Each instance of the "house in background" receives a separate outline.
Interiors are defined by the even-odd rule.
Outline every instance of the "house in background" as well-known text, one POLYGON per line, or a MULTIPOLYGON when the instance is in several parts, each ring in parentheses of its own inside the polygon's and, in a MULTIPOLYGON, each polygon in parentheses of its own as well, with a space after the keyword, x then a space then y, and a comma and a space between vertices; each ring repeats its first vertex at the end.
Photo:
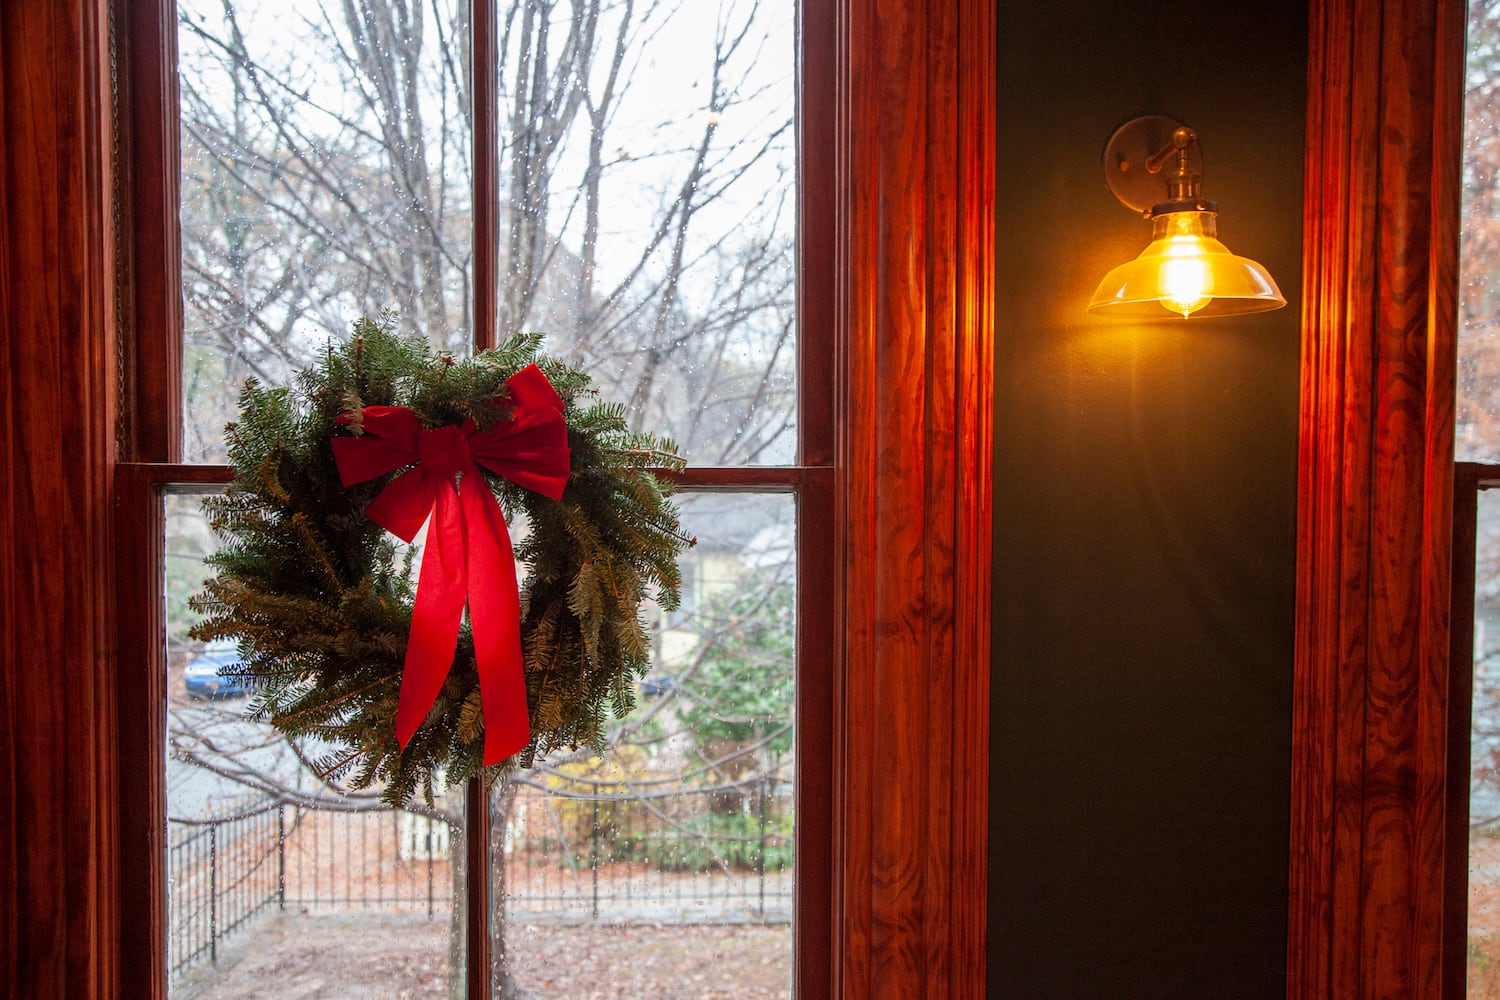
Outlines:
MULTIPOLYGON (((797 760, 832 808, 800 833, 828 845, 833 870, 801 885, 799 996, 1437 997, 1459 991, 1443 879, 1460 865, 1444 824, 1455 220, 1463 7, 1448 0, 1276 0, 1256 5, 946 2, 806 3, 804 84, 829 98, 804 106, 804 141, 827 142, 837 167, 804 186, 805 322, 836 328, 832 451, 811 457, 840 557, 811 574, 839 608, 810 696, 827 712, 807 729, 797 760), (1140 248, 1143 230, 1104 193, 1097 159, 1114 125, 1150 111, 1172 114, 1199 129, 1227 241, 1271 267, 1293 307, 1247 320, 1136 329, 1089 319, 1082 308, 1100 274, 1140 248)), ((174 95, 129 91, 119 62, 170 55, 148 44, 172 5, 17 0, 0 8, 4 362, 0 370, 0 448, 4 471, 0 695, 0 983, 12 997, 130 996, 155 958, 139 945, 143 860, 162 850, 161 832, 123 796, 144 765, 120 638, 131 622, 119 596, 134 572, 115 515, 139 491, 139 463, 163 460, 161 402, 136 391, 154 329, 173 319, 137 311, 138 290, 162 279, 133 220, 160 208, 163 136, 142 133, 135 111, 174 95)))

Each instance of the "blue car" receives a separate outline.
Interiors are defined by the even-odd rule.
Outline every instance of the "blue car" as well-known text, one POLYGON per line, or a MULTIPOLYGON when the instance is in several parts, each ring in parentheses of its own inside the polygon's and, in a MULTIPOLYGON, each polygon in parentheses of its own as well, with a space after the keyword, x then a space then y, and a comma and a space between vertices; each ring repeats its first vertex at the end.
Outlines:
POLYGON ((250 680, 241 676, 235 676, 230 672, 240 668, 241 662, 235 641, 221 639, 209 643, 198 656, 189 661, 184 670, 183 679, 186 692, 193 698, 237 697, 246 694, 250 688, 250 680))
POLYGON ((672 691, 676 685, 676 679, 674 675, 654 673, 641 680, 639 690, 642 698, 653 698, 662 696, 672 691))

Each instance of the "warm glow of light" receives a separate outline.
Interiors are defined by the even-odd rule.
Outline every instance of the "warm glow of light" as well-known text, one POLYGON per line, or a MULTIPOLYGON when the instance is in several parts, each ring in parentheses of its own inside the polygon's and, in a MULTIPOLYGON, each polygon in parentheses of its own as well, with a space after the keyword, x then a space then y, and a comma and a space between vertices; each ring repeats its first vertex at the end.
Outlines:
POLYGON ((1162 305, 1180 314, 1185 318, 1205 306, 1211 299, 1212 282, 1207 263, 1197 254, 1180 258, 1173 256, 1162 263, 1160 270, 1161 291, 1163 296, 1162 305))
POLYGON ((1282 307, 1286 301, 1263 266, 1252 260, 1234 255, 1217 238, 1214 213, 1207 211, 1183 211, 1162 214, 1153 219, 1153 241, 1136 259, 1116 267, 1101 282, 1089 306, 1091 311, 1143 318, 1173 313, 1183 318, 1255 312, 1282 307))

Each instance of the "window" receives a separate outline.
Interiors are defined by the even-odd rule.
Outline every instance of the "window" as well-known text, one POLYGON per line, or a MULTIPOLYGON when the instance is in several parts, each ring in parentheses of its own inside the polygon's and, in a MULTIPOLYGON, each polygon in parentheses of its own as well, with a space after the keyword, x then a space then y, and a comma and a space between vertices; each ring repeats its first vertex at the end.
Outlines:
POLYGON ((1500 480, 1497 466, 1461 461, 1455 475, 1452 686, 1454 730, 1449 736, 1455 759, 1448 803, 1453 854, 1446 889, 1449 912, 1460 917, 1454 929, 1463 928, 1463 978, 1445 995, 1482 997, 1493 990, 1496 919, 1500 916, 1500 884, 1495 877, 1496 827, 1500 819, 1500 723, 1496 716, 1500 685, 1494 612, 1498 584, 1495 547, 1500 527, 1500 480))
MULTIPOLYGON (((813 807, 799 811, 798 851, 823 850, 824 863, 800 860, 796 911, 799 996, 868 995, 879 989, 908 996, 946 986, 962 997, 984 993, 987 730, 991 277, 993 256, 994 10, 991 0, 957 0, 953 3, 835 7, 809 1, 799 14, 800 249, 802 338, 798 377, 836 390, 798 398, 805 466, 739 469, 736 479, 770 492, 799 489, 799 573, 804 590, 830 595, 828 616, 799 618, 799 647, 814 667, 798 677, 799 791, 813 807)), ((98 895, 68 893, 66 911, 25 926, 23 945, 39 957, 17 969, 21 984, 47 985, 60 940, 129 997, 165 994, 164 803, 160 750, 165 744, 160 604, 161 560, 152 540, 164 536, 160 493, 166 484, 220 484, 222 470, 178 464, 176 385, 177 316, 178 241, 162 156, 175 163, 174 22, 157 4, 138 4, 116 14, 123 72, 119 82, 124 283, 122 362, 91 353, 65 356, 80 388, 122 380, 116 490, 117 577, 151 583, 119 592, 118 611, 90 603, 118 635, 118 670, 101 670, 96 725, 117 737, 118 766, 103 754, 70 760, 99 825, 91 836, 100 856, 125 862, 73 877, 55 827, 29 847, 29 868, 59 874, 58 887, 96 877, 98 895)), ((88 79, 108 78, 108 50, 52 45, 64 28, 28 20, 32 47, 88 79)), ((69 303, 70 285, 41 265, 16 290, 31 311, 69 303)), ((57 198, 49 176, 25 177, 65 223, 107 229, 92 202, 57 198)), ((6 742, 23 766, 11 774, 20 789, 29 773, 56 774, 58 742, 6 742)), ((102 560, 66 569, 83 596, 115 583, 102 560)), ((42 484, 76 482, 37 453, 15 453, 42 484)), ((36 678, 36 705, 64 702, 61 673, 36 678)), ((105 257, 79 263, 100 288, 118 280, 105 257)), ((14 355, 16 380, 53 378, 31 363, 38 355, 14 355)), ((104 154, 96 141, 63 148, 91 169, 104 154)), ((77 467, 106 482, 108 451, 77 467)), ((101 344, 112 342, 109 310, 94 317, 101 344)), ((79 90, 70 95, 92 109, 103 93, 79 90)), ((723 472, 702 469, 703 487, 712 492, 723 472)))
POLYGON ((1500 4, 1479 0, 1469 5, 1465 91, 1465 113, 1459 289, 1459 367, 1455 451, 1459 461, 1492 462, 1500 458, 1500 297, 1500 264, 1494 257, 1500 245, 1500 4))
POLYGON ((811 892, 827 896, 828 839, 793 836, 795 816, 828 812, 826 795, 793 806, 794 718, 821 717, 822 707, 794 709, 793 634, 827 649, 828 594, 798 585, 797 564, 810 553, 827 563, 830 537, 798 526, 828 508, 828 366, 828 327, 806 333, 795 321, 794 9, 788 4, 559 3, 457 4, 381 0, 288 9, 277 3, 180 1, 175 14, 179 101, 159 113, 179 130, 181 345, 142 345, 183 359, 180 386, 170 370, 144 369, 140 397, 167 401, 154 418, 180 421, 183 464, 134 467, 139 523, 165 542, 145 568, 166 587, 167 671, 147 685, 165 705, 165 950, 169 988, 189 994, 226 987, 215 976, 249 937, 261 957, 238 971, 295 993, 300 976, 375 974, 371 987, 475 992, 491 952, 496 993, 591 971, 564 956, 678 948, 678 960, 604 964, 593 976, 622 976, 630 963, 657 969, 642 992, 701 996, 702 982, 672 983, 670 968, 730 975, 738 959, 769 995, 785 995, 791 972, 792 873, 808 868, 811 892), (221 430, 244 376, 283 384, 358 315, 394 307, 404 330, 457 353, 484 347, 523 329, 548 332, 548 350, 590 370, 605 395, 629 404, 642 429, 673 435, 691 464, 680 483, 685 522, 700 544, 686 555, 693 592, 682 613, 658 631, 658 664, 610 759, 551 760, 495 790, 486 809, 462 792, 398 813, 319 781, 299 748, 236 716, 244 695, 224 680, 235 653, 191 643, 181 602, 214 543, 196 511, 196 494, 227 479, 221 430), (588 941, 565 942, 567 917, 602 926, 588 941), (682 937, 695 938, 697 955, 682 958, 682 937))
POLYGON ((1450 782, 1450 830, 1463 830, 1449 845, 1468 862, 1451 861, 1449 913, 1457 915, 1465 933, 1465 991, 1455 985, 1448 995, 1484 996, 1495 989, 1495 958, 1500 956, 1500 882, 1494 860, 1500 840, 1500 702, 1500 621, 1496 617, 1500 583, 1500 508, 1493 488, 1500 449, 1500 374, 1496 367, 1500 312, 1495 282, 1494 239, 1500 188, 1497 184, 1500 146, 1500 10, 1493 2, 1469 4, 1465 89, 1458 297, 1458 364, 1455 451, 1458 463, 1455 478, 1452 684, 1455 770, 1464 780, 1450 782))

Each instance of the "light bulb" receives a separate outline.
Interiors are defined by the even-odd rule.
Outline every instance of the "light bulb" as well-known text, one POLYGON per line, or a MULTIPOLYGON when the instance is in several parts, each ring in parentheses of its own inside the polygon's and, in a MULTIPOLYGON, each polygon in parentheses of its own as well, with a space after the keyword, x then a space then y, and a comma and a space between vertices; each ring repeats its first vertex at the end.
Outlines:
POLYGON ((1165 260, 1161 266, 1160 275, 1162 299, 1160 304, 1186 318, 1206 305, 1211 301, 1212 280, 1206 261, 1195 255, 1191 257, 1165 260))

